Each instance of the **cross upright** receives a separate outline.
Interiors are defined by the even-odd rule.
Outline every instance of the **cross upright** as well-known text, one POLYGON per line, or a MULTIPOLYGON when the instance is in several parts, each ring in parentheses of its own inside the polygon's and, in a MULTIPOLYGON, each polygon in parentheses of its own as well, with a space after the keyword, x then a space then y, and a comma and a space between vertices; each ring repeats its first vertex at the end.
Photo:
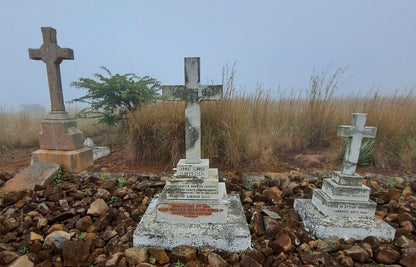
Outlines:
POLYGON ((187 57, 184 59, 185 65, 185 85, 161 86, 163 98, 165 100, 180 100, 185 101, 185 127, 186 159, 186 163, 193 164, 197 164, 201 162, 201 130, 200 107, 200 102, 208 100, 220 100, 222 97, 222 93, 223 85, 200 85, 200 57, 187 57))
POLYGON ((357 164, 360 152, 361 144, 363 138, 375 138, 377 129, 376 127, 366 127, 365 125, 367 118, 367 114, 361 113, 353 113, 351 120, 351 126, 341 125, 338 128, 337 135, 339 136, 346 137, 346 145, 345 154, 342 166, 342 173, 347 175, 351 175, 355 174, 357 164))
POLYGON ((73 60, 74 58, 73 50, 69 48, 61 48, 57 45, 56 30, 50 27, 42 27, 41 29, 43 37, 43 43, 40 49, 29 49, 29 55, 30 59, 38 60, 42 60, 46 64, 50 96, 51 104, 51 111, 65 111, 65 107, 63 98, 61 78, 60 69, 60 64, 64 59, 68 59, 73 60))

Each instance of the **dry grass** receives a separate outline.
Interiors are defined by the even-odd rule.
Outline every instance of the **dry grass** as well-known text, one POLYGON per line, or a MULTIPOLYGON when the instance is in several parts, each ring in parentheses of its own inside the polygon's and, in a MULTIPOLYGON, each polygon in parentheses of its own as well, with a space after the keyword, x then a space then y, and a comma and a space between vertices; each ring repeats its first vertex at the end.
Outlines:
MULTIPOLYGON (((334 98, 333 94, 337 86, 338 75, 342 73, 342 68, 329 78, 324 74, 313 76, 306 97, 294 94, 272 98, 269 92, 258 90, 255 95, 234 94, 233 85, 226 82, 225 97, 221 102, 202 102, 201 107, 202 135, 202 157, 211 159, 212 165, 226 169, 242 169, 255 171, 272 170, 278 169, 280 164, 278 155, 289 153, 300 152, 306 148, 318 151, 327 146, 334 140, 340 141, 336 134, 338 125, 350 123, 351 114, 355 112, 369 113, 367 125, 378 127, 373 165, 383 169, 392 169, 413 170, 416 166, 416 97, 412 90, 390 96, 372 95, 341 98, 334 98)), ((129 149, 132 161, 136 163, 166 164, 173 168, 178 160, 185 156, 184 141, 184 104, 176 102, 153 103, 129 115, 130 133, 129 149)))

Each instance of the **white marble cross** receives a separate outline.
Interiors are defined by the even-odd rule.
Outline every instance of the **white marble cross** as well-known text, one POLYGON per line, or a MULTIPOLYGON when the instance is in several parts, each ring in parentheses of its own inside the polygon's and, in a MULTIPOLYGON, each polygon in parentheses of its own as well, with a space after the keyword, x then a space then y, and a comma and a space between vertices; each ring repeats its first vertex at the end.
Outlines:
POLYGON ((38 60, 42 60, 46 64, 50 96, 51 104, 51 111, 65 111, 62 89, 61 77, 59 64, 61 63, 63 59, 68 59, 73 60, 74 58, 73 50, 69 48, 61 48, 57 45, 56 30, 50 27, 42 27, 41 29, 43 37, 43 43, 40 49, 29 49, 29 55, 30 59, 38 60))
POLYGON ((222 97, 222 93, 223 85, 200 85, 200 57, 187 57, 185 60, 185 85, 161 86, 163 98, 165 100, 181 100, 185 101, 185 130, 186 152, 186 163, 197 164, 201 162, 201 130, 200 107, 200 102, 208 100, 220 100, 222 97))
POLYGON ((377 129, 376 127, 366 127, 365 125, 367 118, 367 114, 361 113, 353 113, 351 120, 351 126, 341 125, 338 128, 337 135, 339 136, 346 137, 346 145, 345 154, 342 166, 342 173, 347 175, 351 175, 355 174, 357 164, 360 152, 361 144, 363 138, 375 138, 377 129))

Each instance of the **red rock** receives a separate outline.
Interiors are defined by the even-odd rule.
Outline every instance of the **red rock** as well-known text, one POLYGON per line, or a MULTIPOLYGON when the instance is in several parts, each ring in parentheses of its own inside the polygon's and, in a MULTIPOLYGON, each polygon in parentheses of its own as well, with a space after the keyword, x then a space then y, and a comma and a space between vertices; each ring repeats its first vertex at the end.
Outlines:
POLYGON ((392 264, 398 261, 400 257, 400 253, 396 250, 390 247, 386 246, 380 246, 378 250, 376 251, 375 256, 378 263, 387 264, 392 264))
POLYGON ((62 251, 63 261, 65 266, 84 266, 90 252, 90 244, 91 243, 78 240, 74 241, 67 241, 62 244, 62 251))
POLYGON ((369 236, 365 238, 362 241, 362 243, 366 243, 370 244, 370 245, 373 250, 374 251, 378 249, 380 245, 380 243, 378 239, 379 238, 377 238, 373 236, 369 236))
POLYGON ((195 259, 196 257, 196 250, 194 247, 183 245, 182 245, 172 248, 171 253, 171 259, 175 262, 179 261, 178 260, 183 263, 186 263, 195 259))
POLYGON ((87 212, 88 215, 99 216, 100 216, 107 211, 109 207, 108 206, 106 202, 103 199, 99 198, 92 203, 91 203, 90 207, 87 212))
POLYGON ((258 212, 254 212, 251 223, 252 227, 253 225, 253 230, 254 234, 258 236, 262 236, 264 233, 264 220, 263 216, 259 213, 258 212))
POLYGON ((150 247, 149 251, 153 258, 155 258, 158 263, 162 265, 165 264, 169 262, 169 258, 166 253, 164 249, 159 247, 150 247))
POLYGON ((90 216, 85 216, 81 218, 76 222, 75 227, 79 230, 85 233, 92 224, 92 220, 90 216))
POLYGON ((263 264, 264 264, 265 260, 265 256, 264 255, 261 251, 257 250, 249 250, 245 252, 244 255, 250 257, 258 262, 258 263, 263 264))
POLYGON ((208 256, 208 262, 210 266, 214 266, 223 267, 229 266, 229 264, 219 255, 215 253, 210 253, 208 256))
POLYGON ((29 258, 27 255, 22 255, 24 256, 21 256, 15 260, 14 261, 13 263, 8 266, 10 267, 33 267, 34 265, 34 264, 29 258))
POLYGON ((406 257, 404 257, 398 262, 402 265, 406 267, 412 267, 416 266, 416 253, 414 253, 406 257))
POLYGON ((245 257, 244 256, 240 262, 240 266, 243 267, 261 267, 262 265, 255 260, 248 256, 245 257))
POLYGON ((292 248, 292 243, 291 239, 288 234, 282 233, 278 235, 275 240, 270 243, 270 247, 272 248, 275 253, 287 252, 291 250, 292 248))
POLYGON ((148 248, 144 247, 133 247, 125 250, 125 253, 126 259, 129 264, 129 265, 133 265, 141 263, 147 263, 148 261, 148 248))
POLYGON ((10 251, 1 251, 0 254, 0 265, 7 265, 9 264, 13 261, 18 257, 18 254, 14 252, 10 251))
POLYGON ((339 247, 340 241, 339 237, 335 236, 333 236, 324 240, 318 240, 318 250, 325 252, 333 252, 337 251, 339 247))
MULTIPOLYGON (((187 263, 186 262, 185 267, 202 267, 205 265, 199 261, 191 261, 187 263)), ((214 264, 213 266, 215 266, 214 264)))
POLYGON ((347 256, 351 257, 352 259, 361 263, 363 263, 369 261, 370 258, 369 255, 366 250, 357 245, 354 246, 349 249, 345 250, 344 249, 344 254, 347 256))

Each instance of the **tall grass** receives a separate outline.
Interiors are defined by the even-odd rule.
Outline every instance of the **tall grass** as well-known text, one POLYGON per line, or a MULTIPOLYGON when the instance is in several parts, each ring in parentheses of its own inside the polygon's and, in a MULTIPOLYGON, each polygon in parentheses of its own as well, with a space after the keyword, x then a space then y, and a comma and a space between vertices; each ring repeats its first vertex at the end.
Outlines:
MULTIPOLYGON (((319 150, 331 144, 343 142, 336 134, 338 125, 350 123, 351 114, 355 112, 369 113, 367 125, 376 126, 378 130, 375 142, 375 151, 372 158, 372 164, 381 169, 398 168, 409 170, 416 168, 416 98, 413 91, 407 91, 390 96, 383 96, 377 93, 372 95, 337 98, 333 96, 337 87, 338 77, 344 70, 340 69, 330 76, 323 74, 313 76, 306 96, 292 94, 288 96, 272 97, 269 91, 259 90, 253 95, 242 93, 236 94, 232 83, 225 81, 225 96, 222 101, 201 103, 202 157, 210 159, 213 166, 229 169, 241 169, 257 171, 276 170, 281 166, 280 159, 288 153, 300 152, 306 149, 319 150)), ((129 141, 130 157, 133 163, 166 164, 167 169, 174 167, 178 160, 185 156, 184 131, 184 104, 180 102, 162 102, 146 106, 129 115, 130 135, 129 141)))

